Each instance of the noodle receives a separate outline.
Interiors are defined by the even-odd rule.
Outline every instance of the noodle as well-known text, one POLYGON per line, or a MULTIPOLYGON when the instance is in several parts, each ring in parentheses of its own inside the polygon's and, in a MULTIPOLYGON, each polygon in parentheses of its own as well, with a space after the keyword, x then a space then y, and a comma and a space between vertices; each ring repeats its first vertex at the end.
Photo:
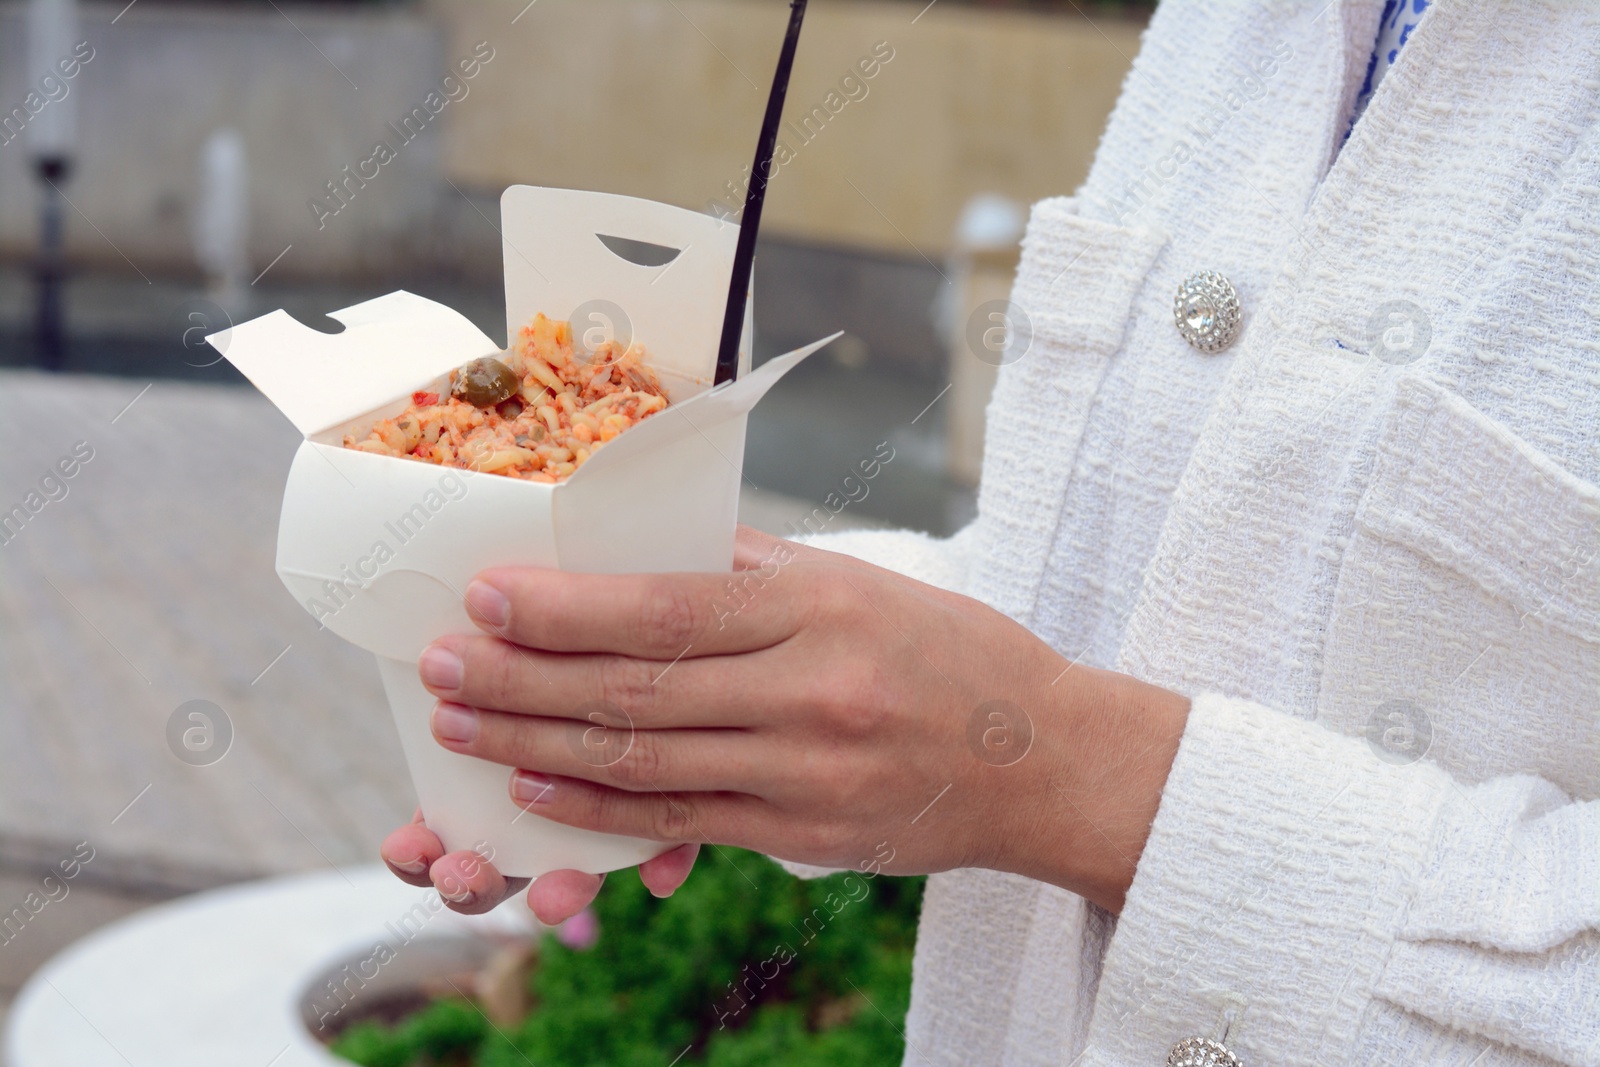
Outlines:
POLYGON ((521 382, 517 391, 494 406, 477 407, 459 395, 462 369, 451 373, 451 393, 416 392, 404 412, 378 422, 364 438, 346 434, 345 448, 545 483, 561 482, 618 434, 669 404, 656 376, 643 363, 645 353, 637 345, 623 349, 613 341, 600 345, 588 361, 576 358, 569 323, 538 315, 519 332, 511 350, 497 357, 521 382))

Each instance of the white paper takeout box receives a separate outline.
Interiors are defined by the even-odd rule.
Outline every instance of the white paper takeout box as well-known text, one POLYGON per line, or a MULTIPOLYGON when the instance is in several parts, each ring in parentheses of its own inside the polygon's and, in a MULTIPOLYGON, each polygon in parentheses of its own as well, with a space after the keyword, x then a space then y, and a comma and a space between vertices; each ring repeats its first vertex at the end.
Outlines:
MULTIPOLYGON (((415 663, 429 642, 447 633, 478 633, 463 608, 462 593, 475 573, 489 566, 530 565, 600 573, 730 570, 748 412, 777 379, 832 337, 787 354, 749 373, 751 326, 746 316, 739 381, 711 387, 738 227, 694 212, 631 197, 515 185, 501 199, 508 338, 539 312, 559 321, 596 300, 621 308, 669 395, 670 406, 614 438, 562 484, 546 485, 342 448, 347 432, 363 438, 374 422, 403 410, 416 390, 447 391, 450 370, 501 349, 460 313, 402 290, 330 314, 346 327, 335 335, 311 330, 280 310, 207 338, 306 435, 289 472, 279 530, 277 571, 294 597, 335 634, 375 653, 426 820, 448 849, 480 849, 508 876, 534 876, 565 867, 598 873, 639 863, 665 849, 657 842, 576 830, 519 810, 508 796, 508 768, 446 751, 433 740, 428 722, 434 699, 420 684, 415 663), (621 257, 601 237, 619 237, 680 250, 670 262, 650 268, 621 257)), ((606 324, 574 321, 574 333, 606 324)), ((628 741, 612 732, 608 744, 628 741)))

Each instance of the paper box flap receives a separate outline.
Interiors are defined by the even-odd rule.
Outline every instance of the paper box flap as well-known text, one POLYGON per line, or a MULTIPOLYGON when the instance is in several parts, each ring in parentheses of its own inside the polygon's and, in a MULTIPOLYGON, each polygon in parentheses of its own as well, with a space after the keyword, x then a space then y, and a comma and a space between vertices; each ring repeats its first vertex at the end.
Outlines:
MULTIPOLYGON (((537 313, 571 321, 575 336, 589 329, 616 330, 620 324, 610 321, 620 312, 624 328, 645 345, 653 369, 710 384, 713 377, 739 226, 697 212, 633 197, 587 191, 517 185, 507 188, 501 198, 508 340, 537 313), (604 238, 647 243, 678 253, 657 266, 642 265, 617 254, 604 238)), ((749 369, 751 327, 747 316, 741 350, 741 369, 749 369)))
POLYGON ((337 334, 325 334, 304 325, 281 309, 206 338, 308 437, 375 409, 470 360, 501 350, 460 312, 405 291, 398 291, 329 314, 346 328, 337 334))
MULTIPOLYGON (((669 406, 641 422, 594 452, 587 462, 558 487, 590 483, 607 477, 606 472, 644 453, 659 449, 672 442, 704 432, 730 419, 747 414, 774 384, 800 361, 842 335, 842 331, 770 360, 756 370, 738 379, 669 406)), ((742 463, 742 456, 724 457, 732 464, 742 463)))

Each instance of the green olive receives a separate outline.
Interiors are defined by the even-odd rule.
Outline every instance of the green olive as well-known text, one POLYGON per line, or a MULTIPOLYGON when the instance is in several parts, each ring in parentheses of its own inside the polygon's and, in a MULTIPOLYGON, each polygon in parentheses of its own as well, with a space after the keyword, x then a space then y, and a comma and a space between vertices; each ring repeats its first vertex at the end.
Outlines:
POLYGON ((452 389, 452 395, 482 409, 492 408, 520 391, 521 382, 515 372, 504 363, 492 357, 485 357, 468 362, 457 373, 456 382, 452 389))

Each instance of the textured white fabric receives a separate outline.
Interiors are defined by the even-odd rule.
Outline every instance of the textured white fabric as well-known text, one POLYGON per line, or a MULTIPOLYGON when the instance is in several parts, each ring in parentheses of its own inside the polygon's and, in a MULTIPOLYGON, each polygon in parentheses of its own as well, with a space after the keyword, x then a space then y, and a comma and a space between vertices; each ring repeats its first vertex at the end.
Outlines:
POLYGON ((1033 347, 1003 370, 992 402, 979 519, 953 541, 868 533, 818 542, 980 598, 1024 623, 1066 655, 1192 695, 1193 712, 1124 911, 1116 920, 1064 890, 989 871, 949 871, 928 881, 907 1031, 907 1063, 1159 1065, 1177 1039, 1221 1032, 1248 1064, 1600 1064, 1600 314, 1600 3, 1438 1, 1344 143, 1346 123, 1375 35, 1382 0, 1167 0, 1158 7, 1086 183, 1076 196, 1035 206, 1012 299, 1033 321, 1033 347), (1201 268, 1227 274, 1246 308, 1241 338, 1224 354, 1204 357, 1183 343, 1170 318, 1177 281, 1201 268))

